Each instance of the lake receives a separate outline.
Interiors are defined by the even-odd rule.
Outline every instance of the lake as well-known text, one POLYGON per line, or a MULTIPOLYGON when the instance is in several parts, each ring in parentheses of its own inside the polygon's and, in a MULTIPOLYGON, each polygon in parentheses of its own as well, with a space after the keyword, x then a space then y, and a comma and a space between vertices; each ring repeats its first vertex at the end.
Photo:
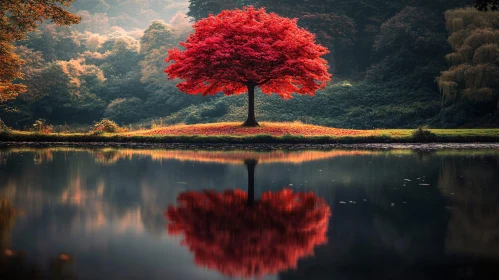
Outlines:
POLYGON ((241 147, 195 149, 160 147, 127 148, 66 146, 38 148, 23 146, 0 147, 0 279, 367 279, 499 279, 499 148, 413 148, 399 147, 388 149, 357 146, 315 150, 252 150, 241 147))

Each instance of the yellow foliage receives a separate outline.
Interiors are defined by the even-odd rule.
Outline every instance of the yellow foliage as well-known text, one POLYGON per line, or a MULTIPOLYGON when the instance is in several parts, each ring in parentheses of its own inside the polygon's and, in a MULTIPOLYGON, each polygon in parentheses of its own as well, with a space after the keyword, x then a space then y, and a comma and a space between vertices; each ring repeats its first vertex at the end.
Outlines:
POLYGON ((457 64, 466 62, 466 58, 460 53, 459 52, 456 52, 448 54, 445 56, 446 60, 452 64, 457 64))
POLYGON ((495 100, 495 94, 493 89, 487 88, 476 89, 472 88, 468 88, 463 91, 463 98, 475 103, 485 103, 490 102, 495 100))
POLYGON ((461 64, 456 66, 452 66, 449 70, 442 72, 441 77, 440 75, 439 80, 444 81, 452 81, 456 83, 464 83, 465 79, 465 72, 470 69, 472 68, 472 66, 468 64, 461 64))
POLYGON ((450 81, 439 81, 438 85, 439 85, 440 92, 441 92, 444 98, 444 101, 450 100, 453 101, 455 100, 457 96, 457 92, 458 84, 454 82, 450 81))
POLYGON ((443 71, 437 81, 444 100, 455 100, 461 97, 469 101, 476 103, 484 103, 495 102, 499 96, 499 68, 497 64, 499 60, 499 11, 493 11, 484 13, 472 8, 453 10, 445 12, 447 28, 450 33, 448 40, 455 51, 446 56, 447 61, 452 65, 449 70, 443 71))
POLYGON ((102 70, 97 67, 93 65, 84 65, 84 59, 79 59, 77 60, 73 59, 69 61, 56 61, 61 67, 64 73, 68 75, 71 79, 71 83, 78 88, 81 86, 81 78, 85 76, 92 76, 96 77, 99 81, 104 82, 105 78, 102 70))
POLYGON ((86 33, 85 31, 86 40, 85 44, 87 48, 93 51, 97 51, 108 38, 107 36, 103 36, 99 34, 93 33, 87 31, 86 33))
POLYGON ((469 46, 474 49, 476 49, 481 46, 483 45, 490 44, 495 44, 499 43, 496 39, 495 33, 494 30, 490 29, 475 29, 472 34, 468 37, 465 39, 464 44, 469 46))
POLYGON ((19 0, 1 0, 0 3, 0 97, 0 103, 14 98, 20 93, 25 92, 25 86, 15 83, 15 79, 22 79, 21 67, 23 63, 18 56, 13 53, 14 47, 13 43, 17 40, 23 39, 26 33, 34 30, 43 20, 50 19, 57 24, 62 25, 68 25, 80 22, 80 18, 66 10, 62 6, 69 6, 73 0, 53 0, 49 1, 43 0, 33 0, 29 1, 19 0))
POLYGON ((491 28, 495 29, 499 28, 499 22, 498 11, 492 11, 485 13, 479 11, 473 8, 466 8, 462 9, 449 10, 445 13, 447 28, 451 34, 466 27, 477 28, 491 28))
POLYGON ((499 48, 498 44, 487 44, 478 48, 475 52, 473 59, 473 63, 479 64, 482 63, 490 63, 499 62, 499 48))
POLYGON ((498 83, 499 74, 499 70, 497 66, 488 63, 486 64, 480 64, 467 68, 464 73, 465 80, 465 84, 466 88, 473 88, 478 89, 484 87, 492 87, 498 83))
POLYGON ((469 33, 468 31, 463 29, 450 34, 448 41, 454 49, 458 49, 460 47, 464 44, 464 42, 469 35, 469 33))
POLYGON ((463 57, 464 61, 464 63, 469 63, 472 59, 474 52, 474 51, 471 47, 467 45, 464 45, 457 49, 457 52, 463 57))

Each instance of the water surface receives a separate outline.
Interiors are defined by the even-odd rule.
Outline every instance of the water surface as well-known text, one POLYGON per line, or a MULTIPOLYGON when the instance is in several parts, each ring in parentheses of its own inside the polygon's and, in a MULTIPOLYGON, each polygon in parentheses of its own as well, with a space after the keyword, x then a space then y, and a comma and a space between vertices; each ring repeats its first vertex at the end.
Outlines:
POLYGON ((44 148, 10 147, 0 149, 0 274, 15 279, 237 279, 241 278, 294 279, 497 279, 499 267, 499 149, 439 149, 430 151, 403 149, 378 150, 357 148, 316 151, 273 151, 195 150, 56 147, 44 148), (171 218, 164 213, 183 208, 189 208, 180 214, 185 222, 180 229, 173 230, 171 218), (297 205, 299 198, 285 202, 283 196, 290 193, 316 201, 308 205, 297 205), (185 206, 180 199, 190 193, 192 201, 185 206))

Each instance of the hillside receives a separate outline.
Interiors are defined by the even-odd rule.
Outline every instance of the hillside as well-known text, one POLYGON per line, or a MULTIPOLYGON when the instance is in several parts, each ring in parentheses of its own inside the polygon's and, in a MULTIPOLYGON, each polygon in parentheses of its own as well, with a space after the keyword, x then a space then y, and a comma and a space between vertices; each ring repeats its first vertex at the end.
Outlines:
MULTIPOLYGON (((437 92, 426 89, 406 89, 373 84, 363 83, 352 85, 346 82, 331 86, 313 96, 298 96, 289 100, 284 100, 275 95, 269 97, 259 92, 256 96, 256 115, 258 121, 278 121, 283 122, 296 120, 306 123, 342 128, 358 129, 395 128, 412 128, 422 125, 429 125, 433 127, 471 127, 480 122, 498 123, 494 116, 476 116, 470 117, 458 110, 457 114, 451 110, 441 112, 441 99, 437 92)), ((208 101, 201 104, 190 106, 162 120, 168 124, 182 123, 189 124, 227 121, 244 122, 247 112, 247 95, 221 97, 198 97, 208 101)))

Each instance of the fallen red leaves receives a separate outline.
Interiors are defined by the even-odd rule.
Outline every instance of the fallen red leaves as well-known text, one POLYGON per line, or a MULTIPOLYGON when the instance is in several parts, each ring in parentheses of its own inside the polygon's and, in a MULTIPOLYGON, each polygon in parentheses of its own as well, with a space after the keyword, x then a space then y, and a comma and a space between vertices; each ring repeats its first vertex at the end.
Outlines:
POLYGON ((344 129, 333 128, 320 126, 297 123, 262 123, 260 127, 244 127, 239 124, 241 123, 215 123, 213 124, 179 125, 159 128, 138 133, 138 135, 167 135, 180 136, 184 135, 219 136, 240 136, 263 135, 261 134, 276 136, 292 135, 313 136, 349 136, 370 135, 368 131, 344 129))

